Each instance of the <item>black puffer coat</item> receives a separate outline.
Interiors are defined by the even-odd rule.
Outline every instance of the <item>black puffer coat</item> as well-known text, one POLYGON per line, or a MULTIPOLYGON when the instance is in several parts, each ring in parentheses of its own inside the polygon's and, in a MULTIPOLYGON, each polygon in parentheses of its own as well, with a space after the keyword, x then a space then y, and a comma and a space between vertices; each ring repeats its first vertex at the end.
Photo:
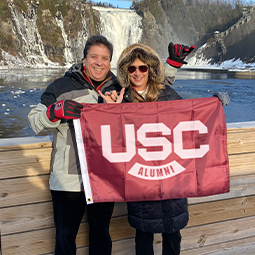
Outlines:
MULTIPOLYGON (((172 233, 177 231, 183 228, 187 225, 189 219, 187 199, 167 199, 169 200, 157 201, 131 202, 127 203, 128 207, 128 220, 130 225, 135 228, 145 232, 162 233, 172 233)), ((162 90, 158 101, 176 100, 181 98, 171 87, 167 86, 162 90)), ((127 87, 123 98, 123 102, 131 102, 130 93, 129 89, 127 87)))
MULTIPOLYGON (((184 199, 171 199, 159 201, 154 201, 132 202, 127 203, 128 207, 128 219, 131 226, 144 232, 163 233, 173 233, 183 228, 187 225, 189 219, 187 199, 183 198, 184 199)), ((159 56, 150 47, 140 44, 134 44, 125 49, 120 56, 118 63, 117 72, 118 80, 121 86, 126 88, 122 102, 132 102, 130 90, 134 88, 129 85, 129 81, 127 69, 130 64, 134 62, 137 57, 149 66, 149 75, 150 81, 157 84, 164 83, 166 89, 162 89, 158 98, 158 101, 178 100, 182 98, 176 93, 176 91, 167 85, 172 85, 174 81, 174 77, 168 77, 165 80, 165 71, 159 56)), ((177 71, 175 69, 173 73, 177 71)))

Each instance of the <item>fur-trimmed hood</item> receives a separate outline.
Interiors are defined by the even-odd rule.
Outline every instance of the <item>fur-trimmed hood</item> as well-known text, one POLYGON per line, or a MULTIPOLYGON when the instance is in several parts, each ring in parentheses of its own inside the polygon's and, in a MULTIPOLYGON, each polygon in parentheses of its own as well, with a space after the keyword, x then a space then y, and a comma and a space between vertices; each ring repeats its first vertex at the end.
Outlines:
POLYGON ((163 82, 165 77, 165 72, 163 64, 158 54, 152 49, 148 46, 141 44, 132 44, 123 51, 118 61, 117 68, 117 74, 118 80, 121 86, 124 87, 128 87, 129 85, 128 72, 128 67, 138 58, 143 62, 149 66, 149 81, 158 84, 163 82))

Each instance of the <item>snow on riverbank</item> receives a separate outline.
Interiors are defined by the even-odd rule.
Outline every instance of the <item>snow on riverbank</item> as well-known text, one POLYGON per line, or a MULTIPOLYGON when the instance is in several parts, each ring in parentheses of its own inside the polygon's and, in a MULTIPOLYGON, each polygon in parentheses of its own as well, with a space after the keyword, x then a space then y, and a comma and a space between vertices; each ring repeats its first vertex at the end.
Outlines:
MULTIPOLYGON (((23 57, 15 56, 14 56, 3 50, 1 50, 2 60, 0 60, 0 70, 18 69, 31 68, 63 68, 63 66, 59 66, 59 64, 57 63, 55 63, 46 58, 42 59, 44 60, 41 62, 45 64, 37 64, 33 65, 26 61, 23 57)), ((35 60, 37 57, 38 56, 34 56, 35 60)), ((33 58, 31 55, 30 58, 33 58)))
POLYGON ((188 60, 188 64, 182 67, 201 69, 222 69, 230 71, 232 70, 237 71, 241 71, 254 70, 255 72, 255 63, 248 63, 248 64, 243 62, 239 59, 234 59, 223 61, 220 65, 216 64, 210 65, 212 64, 209 64, 211 60, 210 59, 208 60, 203 59, 199 60, 194 57, 192 57, 188 60))
MULTIPOLYGON (((206 70, 213 69, 219 70, 236 71, 255 71, 255 63, 245 63, 238 59, 227 60, 223 62, 219 65, 214 63, 213 65, 209 64, 211 60, 206 59, 202 58, 198 59, 196 55, 188 59, 188 64, 183 66, 184 68, 195 69, 208 69, 206 70)), ((57 63, 52 62, 48 60, 44 62, 46 64, 40 64, 32 65, 30 64, 22 58, 8 54, 8 53, 2 50, 2 56, 3 60, 0 61, 0 73, 1 70, 24 69, 30 68, 33 69, 56 69, 63 68, 67 69, 70 67, 70 63, 68 66, 61 66, 57 63)))

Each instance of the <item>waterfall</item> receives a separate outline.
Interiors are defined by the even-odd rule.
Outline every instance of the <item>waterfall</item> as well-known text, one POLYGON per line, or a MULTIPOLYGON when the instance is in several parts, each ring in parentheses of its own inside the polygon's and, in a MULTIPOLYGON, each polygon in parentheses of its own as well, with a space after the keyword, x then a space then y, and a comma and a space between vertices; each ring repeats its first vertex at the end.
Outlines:
POLYGON ((64 56, 66 64, 68 64, 72 63, 73 59, 73 55, 71 51, 71 47, 69 42, 68 37, 66 33, 64 28, 64 24, 63 17, 60 11, 58 11, 55 18, 56 22, 58 26, 61 30, 63 39, 64 39, 65 46, 64 51, 64 56))
POLYGON ((83 52, 86 42, 89 37, 89 32, 88 34, 89 28, 86 22, 85 15, 85 11, 83 10, 81 10, 81 31, 78 31, 78 34, 77 41, 74 40, 71 42, 72 48, 74 52, 75 57, 74 62, 76 63, 83 59, 83 52))
POLYGON ((65 63, 66 65, 70 65, 71 63, 75 63, 80 62, 83 57, 83 52, 85 44, 88 38, 88 29, 85 18, 85 14, 84 10, 81 10, 81 28, 79 28, 76 40, 72 38, 68 37, 64 27, 64 20, 61 12, 59 10, 57 13, 55 19, 58 26, 61 30, 65 45, 64 52, 65 63))
POLYGON ((116 68, 118 59, 123 50, 128 46, 133 43, 137 43, 141 40, 142 34, 142 24, 141 22, 142 18, 138 15, 137 15, 135 11, 131 10, 113 8, 93 7, 95 9, 99 11, 100 15, 101 26, 100 29, 101 35, 105 36, 109 41, 113 44, 114 50, 113 56, 111 64, 113 68, 116 68))

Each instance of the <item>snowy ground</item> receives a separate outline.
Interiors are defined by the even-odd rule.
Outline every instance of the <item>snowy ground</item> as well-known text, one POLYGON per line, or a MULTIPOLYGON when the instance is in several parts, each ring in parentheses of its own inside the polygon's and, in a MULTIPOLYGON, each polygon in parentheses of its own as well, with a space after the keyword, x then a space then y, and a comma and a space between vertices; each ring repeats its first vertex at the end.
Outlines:
POLYGON ((197 68, 204 69, 222 69, 230 71, 232 70, 237 71, 241 71, 254 70, 255 72, 255 63, 251 63, 247 64, 243 62, 239 59, 235 60, 236 59, 228 60, 227 60, 223 62, 219 65, 217 64, 212 64, 214 65, 209 64, 210 60, 207 60, 203 59, 199 60, 194 57, 193 57, 188 60, 188 65, 187 65, 184 67, 190 68, 194 68, 199 69, 197 68))

